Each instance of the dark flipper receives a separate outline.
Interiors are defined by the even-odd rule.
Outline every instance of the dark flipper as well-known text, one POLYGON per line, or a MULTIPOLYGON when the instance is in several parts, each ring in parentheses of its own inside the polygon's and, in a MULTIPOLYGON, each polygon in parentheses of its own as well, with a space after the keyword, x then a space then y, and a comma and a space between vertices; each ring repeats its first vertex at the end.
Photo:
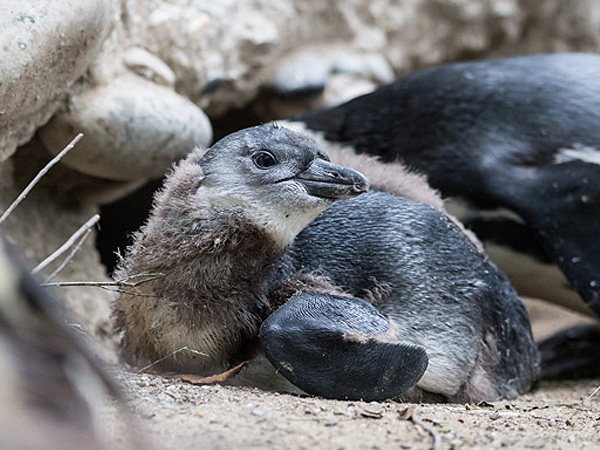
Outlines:
POLYGON ((563 330, 538 343, 542 361, 542 379, 558 379, 592 377, 600 377, 600 325, 594 324, 573 326, 563 330))
POLYGON ((501 194, 507 197, 507 203, 528 221, 537 232, 540 240, 552 258, 558 265, 589 307, 600 316, 600 241, 598 237, 600 230, 600 166, 577 161, 566 164, 551 165, 538 169, 528 182, 521 182, 521 187, 515 191, 511 198, 512 191, 508 189, 501 194))
POLYGON ((268 358, 284 377, 308 393, 328 398, 373 401, 396 397, 415 385, 423 375, 429 361, 424 349, 416 345, 398 344, 393 337, 394 331, 389 321, 370 304, 360 299, 309 293, 304 293, 294 297, 267 318, 261 327, 260 336, 261 343, 268 358))

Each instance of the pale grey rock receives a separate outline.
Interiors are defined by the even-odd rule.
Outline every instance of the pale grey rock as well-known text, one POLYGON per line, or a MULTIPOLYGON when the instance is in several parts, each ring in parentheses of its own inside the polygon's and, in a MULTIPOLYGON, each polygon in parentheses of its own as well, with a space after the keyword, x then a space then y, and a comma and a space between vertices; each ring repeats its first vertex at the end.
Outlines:
POLYGON ((395 77, 392 67, 381 54, 352 52, 345 48, 335 44, 331 46, 321 45, 294 52, 275 65, 273 80, 270 86, 271 91, 278 97, 284 99, 295 99, 320 93, 323 94, 323 105, 328 106, 341 102, 370 91, 380 85, 393 81, 395 77))
POLYGON ((186 155, 196 146, 208 146, 212 139, 212 130, 209 120, 199 107, 168 88, 132 74, 113 79, 110 84, 97 86, 72 97, 67 111, 58 114, 39 132, 45 147, 54 155, 78 132, 84 132, 84 137, 73 151, 63 159, 63 163, 83 173, 105 179, 126 181, 161 177, 172 164, 186 155))
POLYGON ((59 106, 65 95, 100 51, 101 45, 113 26, 113 18, 110 13, 116 2, 112 0, 90 0, 83 2, 76 0, 40 0, 36 1, 4 0, 0 4, 0 49, 2 53, 2 62, 0 66, 0 161, 4 160, 14 152, 17 146, 30 139, 37 127, 46 122, 59 106))
POLYGON ((307 48, 292 53, 275 65, 273 81, 269 87, 276 97, 270 100, 269 111, 277 117, 287 117, 298 110, 322 106, 334 106, 371 91, 383 84, 392 82, 395 78, 394 70, 381 54, 352 52, 343 46, 335 44, 329 46, 323 45, 307 48), (319 93, 321 98, 314 98, 319 93))
POLYGON ((382 84, 357 74, 339 73, 334 73, 331 77, 320 101, 318 106, 329 107, 333 107, 357 97, 371 92, 382 84))
MULTIPOLYGON (((439 0, 390 2, 386 0, 347 0, 343 2, 314 2, 310 0, 254 0, 249 2, 230 0, 221 2, 174 0, 167 3, 161 0, 131 0, 131 8, 135 13, 135 38, 151 52, 167 63, 177 76, 176 89, 199 105, 212 117, 223 115, 230 109, 244 107, 256 98, 261 89, 274 83, 293 90, 294 79, 312 77, 317 80, 304 85, 319 84, 324 76, 321 68, 329 64, 317 63, 314 68, 297 65, 299 74, 291 73, 286 81, 276 76, 278 65, 292 54, 308 48, 335 48, 348 54, 376 55, 392 68, 395 75, 426 65, 487 52, 504 44, 516 44, 525 25, 528 6, 517 0, 439 0), (205 90, 206 85, 219 88, 205 90)), ((369 70, 377 85, 390 79, 390 72, 375 63, 369 70)))
POLYGON ((394 70, 384 57, 379 54, 370 53, 364 54, 357 54, 342 52, 332 56, 332 71, 335 73, 344 73, 353 75, 372 80, 381 85, 392 82, 395 78, 394 70))
POLYGON ((161 60, 143 48, 133 47, 125 51, 123 58, 124 65, 133 72, 155 83, 169 87, 174 87, 176 79, 176 77, 172 70, 161 60))

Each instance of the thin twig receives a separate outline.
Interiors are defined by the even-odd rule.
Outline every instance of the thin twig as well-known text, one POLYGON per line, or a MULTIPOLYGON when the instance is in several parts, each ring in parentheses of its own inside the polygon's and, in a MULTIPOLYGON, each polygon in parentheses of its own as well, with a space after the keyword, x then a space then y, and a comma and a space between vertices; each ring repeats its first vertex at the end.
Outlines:
POLYGON ((97 213, 84 224, 74 233, 71 236, 65 243, 49 256, 30 272, 34 275, 38 273, 51 263, 57 258, 65 252, 84 234, 99 221, 100 217, 97 213))
POLYGON ((159 296, 151 294, 146 294, 135 292, 130 292, 123 290, 119 288, 103 286, 98 286, 98 288, 122 295, 126 295, 130 296, 148 298, 160 298, 159 296))
POLYGON ((443 450, 442 439, 439 433, 432 427, 426 424, 417 416, 416 412, 413 412, 410 418, 414 423, 424 429, 428 433, 432 436, 433 440, 433 450, 443 450))
POLYGON ((78 251, 81 247, 91 232, 88 228, 85 233, 77 243, 73 247, 69 254, 56 270, 47 277, 46 282, 52 279, 65 268, 74 257, 74 256, 78 251))
POLYGON ((167 355, 136 371, 137 374, 141 373, 145 371, 155 365, 179 353, 183 351, 188 351, 194 354, 202 356, 208 356, 208 354, 195 350, 189 348, 189 347, 185 346, 175 351, 174 351, 167 355))
POLYGON ((131 292, 120 289, 118 285, 110 282, 58 282, 41 284, 40 287, 93 287, 120 294, 138 297, 159 298, 157 295, 139 293, 137 292, 131 292), (104 284, 109 283, 111 284, 104 284))
POLYGON ((21 203, 40 180, 49 170, 52 167, 60 161, 79 141, 84 136, 80 133, 66 145, 64 149, 60 152, 42 168, 34 178, 0 217, 0 224, 4 222, 16 207, 21 203))
POLYGON ((70 282, 66 281, 41 283, 41 287, 82 287, 86 286, 93 287, 130 287, 134 288, 140 285, 157 279, 165 275, 161 273, 141 273, 139 274, 135 274, 118 280, 108 281, 74 281, 70 282), (146 278, 133 282, 130 281, 136 279, 146 277, 146 278))
POLYGON ((118 282, 114 281, 60 281, 58 282, 50 282, 41 284, 42 287, 110 287, 119 287, 123 285, 118 282))
POLYGON ((600 392, 600 384, 590 395, 583 400, 584 405, 585 404, 589 403, 590 400, 599 392, 600 392))
POLYGON ((142 272, 144 273, 133 274, 117 280, 115 280, 115 283, 124 286, 132 287, 136 287, 147 282, 152 281, 159 278, 164 276, 164 274, 159 272, 142 272), (134 280, 142 278, 141 280, 133 282, 130 280, 134 280))
POLYGON ((94 287, 118 294, 138 297, 151 298, 159 298, 159 296, 151 294, 147 294, 136 292, 130 292, 120 289, 118 285, 114 284, 106 285, 101 285, 102 282, 56 282, 52 283, 47 283, 39 285, 42 287, 94 287))

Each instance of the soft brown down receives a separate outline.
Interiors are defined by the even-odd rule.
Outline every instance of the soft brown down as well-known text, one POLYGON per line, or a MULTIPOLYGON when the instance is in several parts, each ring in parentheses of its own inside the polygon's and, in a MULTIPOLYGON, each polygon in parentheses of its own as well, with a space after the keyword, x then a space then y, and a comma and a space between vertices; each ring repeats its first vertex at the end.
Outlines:
POLYGON ((134 242, 122 260, 115 274, 117 278, 143 273, 162 273, 157 279, 135 288, 134 295, 121 295, 115 303, 114 310, 117 329, 123 333, 122 344, 125 357, 135 364, 145 364, 159 359, 184 347, 207 354, 203 357, 188 351, 180 351, 167 366, 191 365, 202 371, 220 370, 230 364, 223 356, 237 353, 235 348, 245 335, 255 335, 259 324, 268 307, 262 287, 266 266, 278 256, 280 251, 268 244, 268 239, 261 231, 242 222, 241 217, 220 214, 194 195, 203 178, 200 166, 189 157, 168 177, 163 189, 155 198, 154 207, 147 223, 135 236, 134 242), (239 255, 250 254, 254 257, 240 260, 239 255))

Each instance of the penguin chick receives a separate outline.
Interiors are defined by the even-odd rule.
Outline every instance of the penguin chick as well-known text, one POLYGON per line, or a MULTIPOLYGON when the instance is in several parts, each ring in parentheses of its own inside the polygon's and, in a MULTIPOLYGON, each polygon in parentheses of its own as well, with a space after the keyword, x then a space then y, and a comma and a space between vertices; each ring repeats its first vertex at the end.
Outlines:
POLYGON ((333 398, 359 398, 377 400, 397 396, 417 383, 416 391, 455 401, 481 401, 514 396, 530 389, 537 375, 537 354, 525 310, 507 280, 446 215, 427 205, 387 193, 366 193, 369 184, 361 174, 332 164, 311 139, 273 124, 243 130, 223 138, 204 154, 196 150, 169 175, 145 226, 137 233, 116 274, 117 278, 142 273, 159 273, 163 275, 118 298, 114 307, 117 328, 121 331, 124 356, 136 366, 161 361, 156 367, 207 374, 222 371, 250 356, 254 368, 265 363, 264 353, 256 353, 257 337, 268 359, 280 372, 256 370, 266 385, 282 376, 308 393, 333 398), (364 298, 374 301, 374 309, 364 298))
POLYGON ((332 164, 311 139, 280 127, 269 125, 250 128, 223 138, 205 153, 197 149, 173 171, 158 195, 147 224, 140 230, 116 272, 117 277, 140 273, 160 273, 165 275, 141 286, 131 295, 121 295, 114 307, 117 329, 123 331, 122 344, 125 357, 134 364, 147 364, 173 354, 161 367, 205 374, 223 371, 243 358, 244 346, 257 339, 260 324, 273 311, 268 301, 267 282, 270 266, 282 256, 297 234, 336 199, 355 196, 368 190, 368 182, 360 173, 332 164), (187 347, 192 351, 178 351, 187 347))

